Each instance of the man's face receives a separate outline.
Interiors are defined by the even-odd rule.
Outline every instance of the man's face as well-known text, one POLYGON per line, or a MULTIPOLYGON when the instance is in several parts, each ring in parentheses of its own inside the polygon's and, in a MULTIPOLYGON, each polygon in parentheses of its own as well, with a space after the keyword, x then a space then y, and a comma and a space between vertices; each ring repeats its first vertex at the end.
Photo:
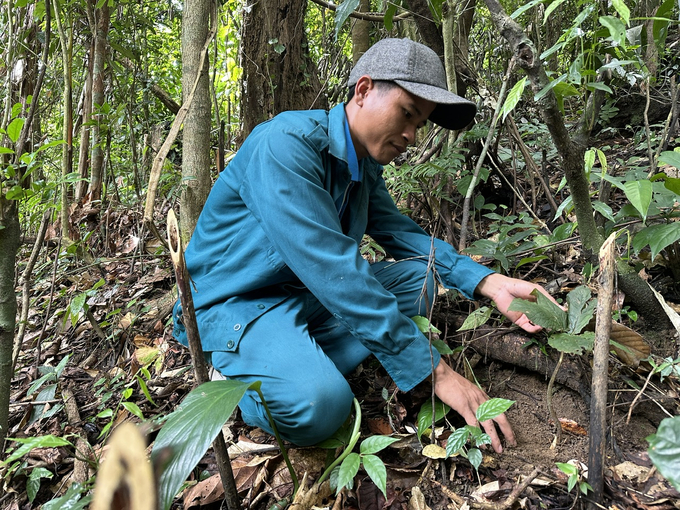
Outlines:
POLYGON ((427 119, 435 107, 435 103, 415 96, 400 87, 382 87, 366 77, 361 79, 354 99, 360 107, 350 126, 357 155, 360 159, 369 155, 382 165, 387 164, 406 150, 408 145, 414 144, 417 129, 424 126, 427 119), (363 79, 367 83, 360 83, 363 79))

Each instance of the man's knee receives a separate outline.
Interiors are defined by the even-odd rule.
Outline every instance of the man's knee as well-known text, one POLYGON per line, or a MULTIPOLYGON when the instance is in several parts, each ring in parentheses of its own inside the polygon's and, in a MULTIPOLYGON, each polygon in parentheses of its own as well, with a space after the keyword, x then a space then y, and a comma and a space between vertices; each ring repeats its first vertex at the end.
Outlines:
MULTIPOLYGON (((330 384, 320 381, 316 381, 313 387, 291 387, 289 393, 282 398, 272 397, 272 402, 267 402, 278 431, 282 438, 300 446, 306 446, 313 445, 330 437, 345 421, 350 413, 352 401, 354 397, 347 383, 343 378, 340 384, 337 382, 330 384)), ((251 401, 241 403, 242 416, 247 423, 256 426, 273 433, 270 426, 262 404, 251 401)), ((266 388, 262 387, 263 391, 266 398, 266 388)))

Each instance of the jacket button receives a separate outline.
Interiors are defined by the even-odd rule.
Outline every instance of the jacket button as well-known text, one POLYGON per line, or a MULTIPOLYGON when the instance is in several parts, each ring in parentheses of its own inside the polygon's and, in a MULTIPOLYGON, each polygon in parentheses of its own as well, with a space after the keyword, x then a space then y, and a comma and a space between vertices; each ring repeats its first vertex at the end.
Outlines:
POLYGON ((265 305, 263 304, 258 304, 257 307, 259 309, 264 309, 265 307, 265 305))
POLYGON ((233 328, 235 332, 236 331, 239 331, 241 329, 241 325, 239 324, 235 324, 233 328))
POLYGON ((227 344, 227 347, 230 349, 234 347, 234 342, 231 340, 229 340, 227 344))

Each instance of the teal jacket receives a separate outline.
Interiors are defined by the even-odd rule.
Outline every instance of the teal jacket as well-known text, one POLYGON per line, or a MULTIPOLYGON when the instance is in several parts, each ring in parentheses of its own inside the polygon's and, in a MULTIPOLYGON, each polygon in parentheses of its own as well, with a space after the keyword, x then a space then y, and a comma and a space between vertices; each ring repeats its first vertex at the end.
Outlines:
MULTIPOLYGON (((348 132, 343 104, 328 111, 293 111, 283 113, 255 128, 217 180, 205 205, 185 254, 188 270, 193 281, 193 299, 204 351, 236 351, 248 323, 265 313, 298 289, 305 288, 378 358, 400 389, 408 391, 431 373, 430 345, 412 320, 399 311, 394 297, 374 279, 369 263, 360 254, 359 245, 363 235, 368 234, 396 260, 415 257, 428 258, 432 238, 413 221, 400 213, 389 194, 382 176, 382 166, 369 157, 357 162, 348 132)), ((436 271, 444 287, 457 289, 470 299, 480 281, 492 271, 455 251, 448 243, 435 239, 436 271)), ((175 306, 175 337, 186 346, 186 334, 181 323, 181 307, 175 306)), ((440 359, 435 351, 435 364, 440 359)))

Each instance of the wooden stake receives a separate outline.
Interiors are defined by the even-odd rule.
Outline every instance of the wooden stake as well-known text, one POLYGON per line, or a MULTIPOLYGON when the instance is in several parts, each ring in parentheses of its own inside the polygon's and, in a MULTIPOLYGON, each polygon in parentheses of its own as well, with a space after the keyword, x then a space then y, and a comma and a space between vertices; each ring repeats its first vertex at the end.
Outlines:
MULTIPOLYGON (((175 272, 178 292, 182 309, 182 317, 184 326, 186 330, 189 343, 189 348, 198 385, 209 381, 207 365, 204 357, 197 325, 190 285, 190 278, 186 268, 177 219, 174 211, 170 208, 167 219, 168 243, 175 272)), ((240 503, 224 437, 220 431, 213 443, 213 447, 225 494, 225 499, 228 510, 240 510, 240 503)))

